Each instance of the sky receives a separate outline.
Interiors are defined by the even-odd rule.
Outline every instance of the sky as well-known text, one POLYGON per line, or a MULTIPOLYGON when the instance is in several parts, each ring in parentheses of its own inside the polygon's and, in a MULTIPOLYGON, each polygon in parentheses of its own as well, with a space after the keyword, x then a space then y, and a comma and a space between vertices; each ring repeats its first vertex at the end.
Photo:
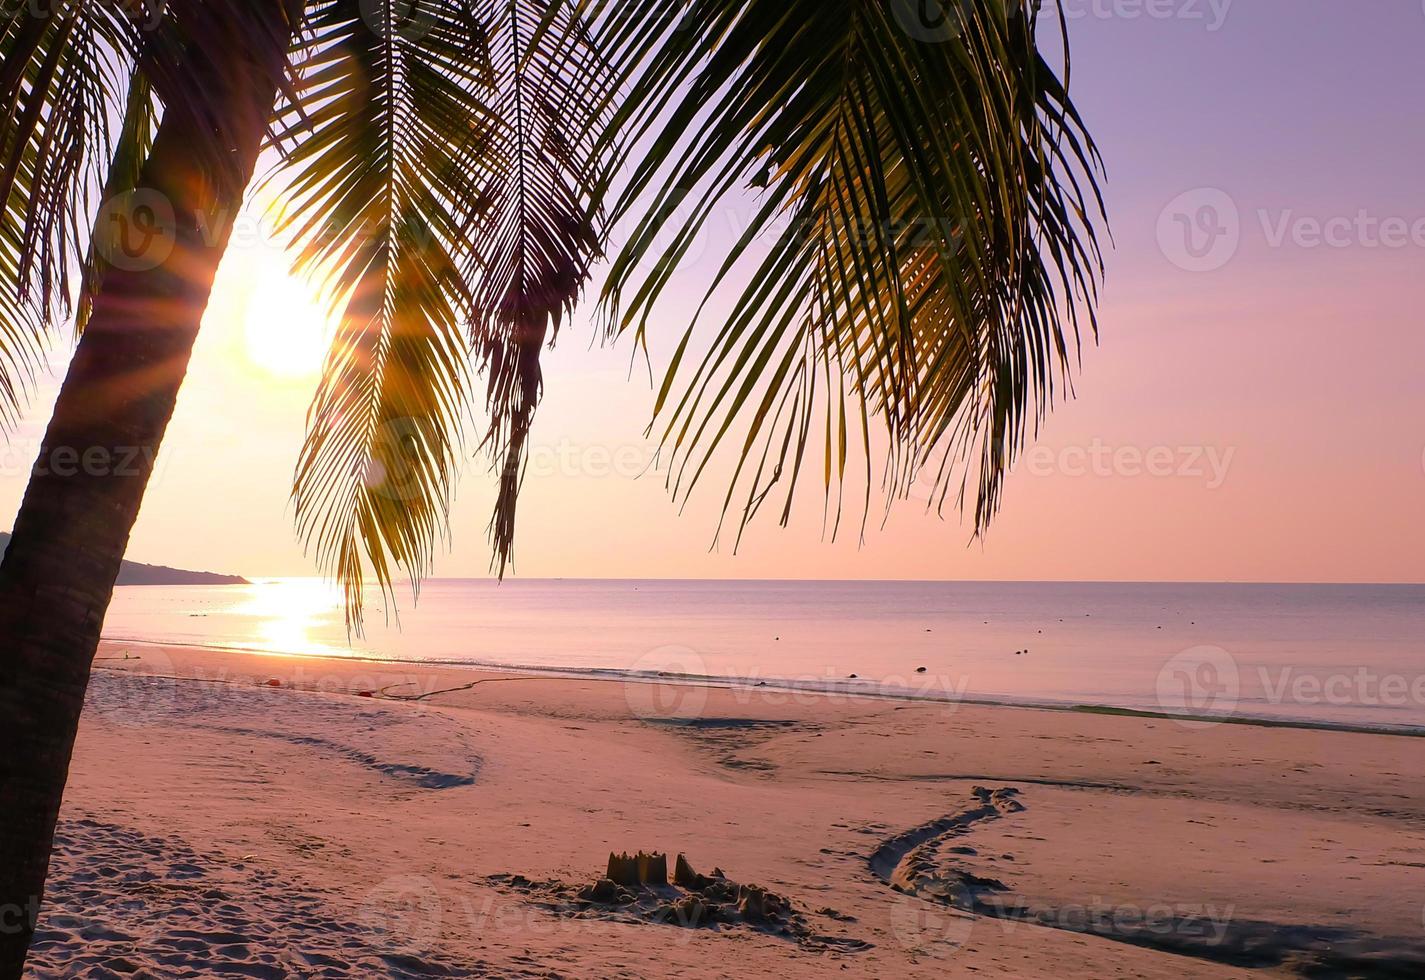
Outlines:
MULTIPOLYGON (((711 485, 680 512, 651 463, 656 445, 644 436, 653 399, 646 368, 630 371, 631 347, 600 343, 587 303, 546 361, 547 390, 520 512, 514 573, 527 577, 653 577, 1425 582, 1425 189, 1419 174, 1425 151, 1424 3, 1405 0, 1062 0, 1075 58, 1070 88, 1103 152, 1111 232, 1098 345, 1086 346, 1073 402, 1059 405, 1008 481, 1002 512, 983 540, 955 515, 928 514, 923 499, 904 502, 865 536, 826 541, 815 500, 784 530, 768 519, 754 524, 738 553, 713 542, 721 487, 711 485)), ((193 362, 129 549, 131 559, 259 576, 314 574, 293 529, 288 492, 326 328, 309 286, 290 278, 255 201, 222 267, 193 362)), ((484 461, 470 459, 435 573, 445 577, 487 575, 491 555, 485 532, 494 487, 484 461)), ((63 370, 63 351, 0 459, 0 509, 14 514, 63 370)), ((716 234, 700 258, 678 271, 677 291, 695 297, 717 266, 716 234)), ((654 325, 653 364, 661 368, 683 325, 674 309, 654 325)))

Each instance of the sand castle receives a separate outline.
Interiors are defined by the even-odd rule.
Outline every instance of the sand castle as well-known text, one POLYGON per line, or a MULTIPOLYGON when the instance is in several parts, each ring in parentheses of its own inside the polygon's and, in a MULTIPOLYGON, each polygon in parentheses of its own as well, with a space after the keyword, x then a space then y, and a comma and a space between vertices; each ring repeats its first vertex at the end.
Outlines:
POLYGON ((580 906, 591 911, 599 909, 617 910, 633 914, 645 920, 693 928, 719 923, 729 925, 743 924, 796 938, 806 931, 790 900, 762 887, 732 882, 719 867, 706 876, 696 871, 683 853, 676 855, 671 882, 668 873, 668 858, 664 852, 610 853, 604 877, 578 890, 573 897, 580 906))

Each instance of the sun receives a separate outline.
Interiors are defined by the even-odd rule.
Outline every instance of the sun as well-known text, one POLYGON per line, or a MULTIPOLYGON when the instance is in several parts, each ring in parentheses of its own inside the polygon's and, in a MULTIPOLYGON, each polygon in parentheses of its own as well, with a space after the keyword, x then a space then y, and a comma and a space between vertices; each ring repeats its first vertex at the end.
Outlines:
POLYGON ((320 372, 332 332, 327 310, 311 286, 279 266, 252 278, 247 294, 242 327, 246 356, 252 365, 272 375, 289 378, 308 377, 320 372))

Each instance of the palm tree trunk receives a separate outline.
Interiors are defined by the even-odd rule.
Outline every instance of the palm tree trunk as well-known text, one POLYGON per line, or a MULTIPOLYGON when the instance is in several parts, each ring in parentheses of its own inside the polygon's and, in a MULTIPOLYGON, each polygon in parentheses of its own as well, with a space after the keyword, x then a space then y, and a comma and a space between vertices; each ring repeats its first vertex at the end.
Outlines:
MULTIPOLYGON (((183 80, 205 95, 203 105, 171 104, 160 124, 133 203, 156 208, 163 226, 171 203, 173 223, 154 237, 130 236, 127 244, 139 250, 115 255, 66 376, 0 571, 0 978, 19 978, 36 924, 57 819, 92 662, 115 579, 189 360, 217 268, 256 162, 274 101, 293 20, 280 0, 268 0, 269 32, 251 30, 254 3, 208 5, 213 21, 200 26, 225 43, 189 46, 183 80), (240 29, 228 7, 249 19, 240 29), (223 152, 203 155, 198 148, 215 146, 223 152)), ((152 232, 151 215, 133 216, 111 206, 107 211, 152 232)))

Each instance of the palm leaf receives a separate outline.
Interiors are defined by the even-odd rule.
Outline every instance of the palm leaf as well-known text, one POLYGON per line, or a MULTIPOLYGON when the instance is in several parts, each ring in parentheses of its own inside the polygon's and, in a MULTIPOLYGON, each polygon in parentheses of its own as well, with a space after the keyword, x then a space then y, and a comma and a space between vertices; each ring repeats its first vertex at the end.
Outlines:
POLYGON ((309 416, 309 429, 293 485, 297 523, 323 567, 346 588, 349 623, 360 629, 363 601, 362 581, 368 567, 384 592, 389 592, 395 568, 404 568, 415 584, 426 572, 449 505, 470 381, 464 323, 471 306, 469 234, 483 207, 481 178, 493 117, 486 101, 490 72, 484 27, 457 2, 427 6, 431 19, 413 36, 404 32, 392 9, 340 0, 312 4, 305 39, 293 59, 299 82, 276 134, 290 152, 277 174, 285 203, 281 227, 293 235, 299 269, 321 276, 340 313, 339 326, 309 416))
POLYGON ((109 154, 109 125, 114 93, 121 89, 129 41, 121 21, 84 3, 41 13, 22 5, 6 13, 0 27, 0 128, 0 421, 11 424, 22 406, 35 370, 43 361, 49 329, 69 313, 72 273, 84 256, 102 171, 109 154))
POLYGON ((593 111, 607 88, 581 23, 559 2, 497 0, 471 5, 454 1, 422 5, 410 20, 402 3, 326 2, 312 6, 309 35, 296 58, 299 85, 278 133, 291 150, 279 175, 287 202, 283 224, 299 245, 299 268, 322 275, 342 311, 340 327, 312 411, 294 488, 299 531, 346 590, 349 622, 360 628, 363 578, 368 569, 387 596, 397 567, 417 583, 427 572, 448 511, 475 372, 484 372, 490 422, 484 441, 499 470, 500 490, 491 530, 501 570, 510 556, 521 463, 540 387, 539 354, 579 295, 598 247, 597 210, 586 187, 594 181, 591 154, 602 132, 593 111))
POLYGON ((616 4, 602 19, 608 56, 633 79, 615 125, 621 139, 651 147, 633 166, 614 217, 632 217, 635 231, 615 261, 605 292, 616 330, 643 333, 672 277, 711 217, 733 194, 754 190, 757 204, 746 232, 728 249, 708 298, 750 268, 702 363, 688 366, 696 320, 676 353, 656 402, 675 496, 691 494, 720 448, 731 441, 735 466, 723 507, 730 512, 740 486, 739 533, 777 485, 785 486, 784 523, 805 463, 819 451, 833 534, 856 447, 865 457, 863 516, 871 509, 871 456, 883 447, 887 499, 905 496, 922 467, 937 465, 936 496, 942 504, 956 479, 976 482, 976 530, 983 530, 999 503, 1003 479, 1027 433, 1067 384, 1082 314, 1091 326, 1100 263, 1095 222, 1102 214, 1094 147, 1060 81, 1036 47, 1036 14, 1003 0, 963 5, 961 19, 933 37, 907 28, 890 5, 859 0, 691 0, 675 21, 660 3, 616 4), (690 214, 667 235, 667 217, 682 208, 690 214))
POLYGON ((501 574, 512 552, 516 505, 528 434, 541 393, 540 353, 546 342, 552 344, 563 320, 576 304, 604 238, 602 211, 595 189, 603 184, 608 155, 599 152, 601 134, 606 125, 613 80, 580 19, 563 0, 506 0, 488 4, 497 124, 493 132, 487 193, 491 208, 476 247, 481 270, 476 287, 473 321, 475 348, 488 377, 487 398, 491 421, 485 441, 498 466, 500 486, 490 530, 501 574))

